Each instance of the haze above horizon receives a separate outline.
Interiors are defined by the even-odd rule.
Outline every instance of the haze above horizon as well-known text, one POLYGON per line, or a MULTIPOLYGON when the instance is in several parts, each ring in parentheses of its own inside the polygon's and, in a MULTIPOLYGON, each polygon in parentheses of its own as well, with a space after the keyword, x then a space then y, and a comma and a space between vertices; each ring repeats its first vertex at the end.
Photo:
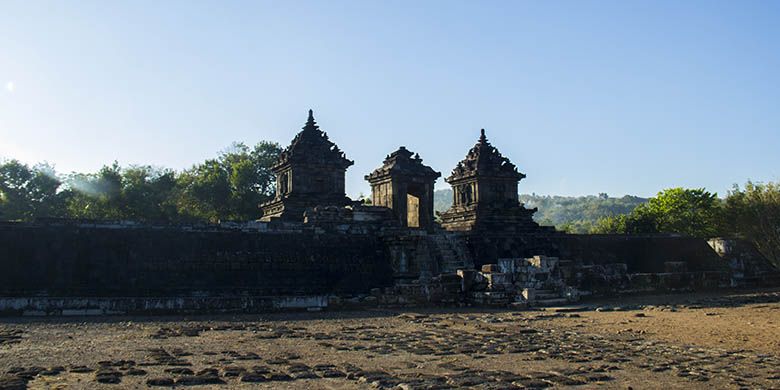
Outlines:
MULTIPOLYGON (((650 196, 666 187, 705 187, 722 195, 735 183, 779 180, 780 154, 780 1, 516 2, 403 1, 381 2, 342 1, 250 2, 183 1, 61 2, 4 1, 0 21, 0 158, 15 158, 31 164, 48 160, 61 172, 91 172, 116 160, 123 164, 149 164, 182 170, 215 154, 235 142, 277 141, 285 147, 303 125, 311 107, 320 126, 356 164, 347 171, 348 195, 370 192, 363 176, 379 166, 385 156, 404 144, 445 177, 486 128, 488 139, 529 176, 520 183, 520 192, 559 195, 608 194, 650 196)), ((448 187, 440 178, 436 188, 448 187)))

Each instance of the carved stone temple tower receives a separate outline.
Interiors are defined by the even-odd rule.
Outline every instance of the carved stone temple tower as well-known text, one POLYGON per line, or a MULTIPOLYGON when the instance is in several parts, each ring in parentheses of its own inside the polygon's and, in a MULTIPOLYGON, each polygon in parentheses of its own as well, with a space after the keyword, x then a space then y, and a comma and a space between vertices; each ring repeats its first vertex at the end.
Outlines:
POLYGON ((418 154, 414 154, 402 145, 400 148, 386 157, 382 166, 364 177, 370 183, 372 190, 372 205, 377 206, 382 206, 390 208, 402 226, 420 228, 432 230, 434 222, 433 203, 434 183, 441 174, 430 167, 423 164, 418 154))
POLYGON ((516 167, 493 146, 487 140, 484 129, 482 129, 480 138, 474 147, 470 149, 465 159, 460 162, 445 181, 453 187, 453 206, 440 215, 442 227, 452 231, 472 231, 479 230, 504 231, 511 230, 515 232, 532 231, 540 227, 531 219, 536 209, 527 209, 518 202, 518 182, 525 177, 516 167))
POLYGON ((297 134, 290 144, 281 154, 272 170, 276 177, 276 194, 274 199, 261 205, 263 214, 261 220, 266 221, 279 218, 285 220, 302 221, 305 210, 317 206, 346 206, 352 202, 345 194, 345 173, 347 168, 353 164, 335 144, 329 140, 327 134, 320 130, 314 119, 312 110, 309 110, 308 119, 302 131, 297 134))

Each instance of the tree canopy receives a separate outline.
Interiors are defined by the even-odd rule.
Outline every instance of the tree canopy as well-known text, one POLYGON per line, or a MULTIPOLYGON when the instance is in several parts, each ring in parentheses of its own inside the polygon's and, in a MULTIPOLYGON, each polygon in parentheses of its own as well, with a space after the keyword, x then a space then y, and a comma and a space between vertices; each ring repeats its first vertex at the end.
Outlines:
POLYGON ((780 268, 780 183, 755 183, 748 181, 743 190, 736 184, 726 199, 723 222, 724 230, 728 233, 747 240, 753 243, 758 251, 780 268))
POLYGON ((0 166, 0 218, 11 220, 27 220, 42 216, 65 216, 65 196, 58 191, 62 183, 50 165, 42 164, 30 167, 15 160, 10 160, 0 166))
POLYGON ((42 164, 31 167, 12 159, 0 164, 0 218, 7 220, 30 220, 43 217, 59 217, 101 219, 125 219, 143 221, 178 222, 216 222, 220 220, 252 220, 259 216, 258 205, 274 196, 273 174, 270 169, 281 150, 279 144, 262 141, 252 147, 237 142, 213 159, 207 160, 181 172, 149 166, 121 166, 117 163, 105 166, 95 173, 73 173, 62 176, 57 174, 51 166, 42 164))
MULTIPOLYGON (((574 197, 568 196, 557 196, 530 194, 520 194, 519 199, 526 207, 538 209, 533 218, 541 225, 554 226, 558 229, 572 233, 587 233, 600 218, 609 216, 629 213, 637 206, 647 201, 647 199, 635 196, 611 197, 605 193, 594 195, 574 197)), ((434 195, 434 211, 444 211, 452 205, 452 192, 448 189, 436 191, 434 195)))
POLYGON ((629 213, 601 218, 591 231, 595 233, 674 233, 699 237, 711 237, 720 234, 722 209, 721 201, 716 194, 700 189, 669 188, 660 192, 645 203, 639 205, 629 213))

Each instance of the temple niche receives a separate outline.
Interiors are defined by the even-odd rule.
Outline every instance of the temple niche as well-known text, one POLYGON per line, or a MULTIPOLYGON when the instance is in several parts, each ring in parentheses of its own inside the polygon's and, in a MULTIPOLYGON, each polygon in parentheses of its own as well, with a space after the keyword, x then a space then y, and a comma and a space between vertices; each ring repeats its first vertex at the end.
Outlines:
POLYGON ((308 119, 302 131, 297 134, 290 144, 280 155, 272 170, 276 177, 276 193, 274 199, 261 205, 262 213, 261 222, 276 219, 295 221, 303 221, 304 211, 317 206, 346 206, 352 202, 345 194, 345 172, 354 162, 346 158, 338 146, 329 140, 327 134, 320 130, 314 119, 312 110, 309 110, 308 119))
POLYGON ((532 230, 539 228, 532 218, 535 209, 527 209, 519 203, 518 192, 518 182, 525 177, 513 164, 488 142, 483 128, 480 137, 475 146, 470 149, 465 159, 459 162, 445 181, 451 185, 453 194, 453 204, 450 209, 440 214, 442 228, 453 231, 469 231, 481 229, 496 229, 500 231, 510 229, 515 231, 532 230))
POLYGON ((434 226, 433 199, 434 183, 441 174, 430 167, 423 164, 418 154, 414 154, 403 146, 386 157, 382 167, 378 168, 364 178, 370 183, 372 190, 372 205, 390 208, 402 226, 432 230, 434 226))

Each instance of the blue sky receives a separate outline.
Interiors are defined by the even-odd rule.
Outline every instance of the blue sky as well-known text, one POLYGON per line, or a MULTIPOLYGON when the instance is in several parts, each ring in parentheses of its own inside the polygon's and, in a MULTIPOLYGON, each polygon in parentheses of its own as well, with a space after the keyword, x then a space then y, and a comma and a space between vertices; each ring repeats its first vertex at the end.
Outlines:
POLYGON ((149 164, 181 169, 213 156, 234 141, 274 140, 286 145, 305 122, 307 109, 312 108, 320 125, 356 164, 347 171, 347 192, 353 196, 369 190, 362 177, 380 164, 384 156, 403 144, 446 176, 478 138, 480 128, 486 128, 489 139, 527 175, 519 192, 568 195, 599 193, 650 195, 672 186, 705 187, 722 195, 734 182, 780 180, 780 1, 467 1, 277 1, 273 2, 161 1, 1 1, 0 9, 0 156, 29 162, 49 161, 61 172, 94 170, 117 159, 122 164, 149 164))

